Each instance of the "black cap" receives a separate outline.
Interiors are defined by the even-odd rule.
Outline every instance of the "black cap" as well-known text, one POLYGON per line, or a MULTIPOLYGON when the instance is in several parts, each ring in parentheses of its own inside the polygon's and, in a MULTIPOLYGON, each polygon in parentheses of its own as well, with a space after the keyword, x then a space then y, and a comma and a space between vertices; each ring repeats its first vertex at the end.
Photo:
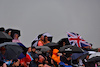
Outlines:
POLYGON ((34 58, 39 58, 39 57, 36 53, 33 58, 36 59, 34 58))

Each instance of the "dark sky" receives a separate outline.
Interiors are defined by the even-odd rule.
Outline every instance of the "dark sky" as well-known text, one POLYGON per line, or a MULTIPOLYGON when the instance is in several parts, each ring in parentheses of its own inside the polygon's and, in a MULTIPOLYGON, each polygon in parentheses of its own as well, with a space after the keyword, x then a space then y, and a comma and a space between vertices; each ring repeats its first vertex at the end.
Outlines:
POLYGON ((39 34, 44 33, 42 32, 47 32, 54 36, 53 41, 56 42, 60 39, 63 38, 67 37, 66 31, 67 32, 75 32, 80 34, 88 42, 93 44, 93 47, 99 47, 100 35, 100 4, 100 0, 0 0, 0 27, 5 27, 6 29, 9 28, 20 29, 21 31, 22 36, 19 38, 23 44, 24 43, 26 46, 30 46, 33 39, 39 34))

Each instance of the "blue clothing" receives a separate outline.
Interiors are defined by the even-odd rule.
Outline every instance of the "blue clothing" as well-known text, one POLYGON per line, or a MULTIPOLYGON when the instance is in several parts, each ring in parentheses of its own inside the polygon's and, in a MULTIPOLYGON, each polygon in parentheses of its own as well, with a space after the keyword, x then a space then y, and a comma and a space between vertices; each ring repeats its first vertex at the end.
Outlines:
POLYGON ((65 63, 64 62, 60 62, 59 65, 62 65, 64 67, 73 67, 70 65, 65 65, 65 63))

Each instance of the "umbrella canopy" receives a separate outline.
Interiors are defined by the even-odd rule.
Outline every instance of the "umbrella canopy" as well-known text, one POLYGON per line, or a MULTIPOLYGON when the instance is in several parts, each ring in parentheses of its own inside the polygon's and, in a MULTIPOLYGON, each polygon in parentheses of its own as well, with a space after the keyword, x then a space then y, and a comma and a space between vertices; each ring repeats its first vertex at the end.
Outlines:
POLYGON ((8 34, 4 32, 0 32, 0 43, 9 42, 11 42, 12 41, 12 37, 8 35, 8 34))
POLYGON ((67 46, 60 47, 59 51, 61 52, 65 52, 78 53, 83 53, 84 51, 84 50, 76 46, 69 45, 65 45, 67 46))
POLYGON ((31 45, 32 48, 32 46, 36 47, 38 43, 38 40, 34 40, 31 45))
POLYGON ((89 57, 89 59, 94 58, 92 57, 100 56, 100 52, 98 52, 91 54, 89 57))
POLYGON ((15 33, 19 35, 20 36, 21 36, 20 31, 21 30, 13 29, 10 28, 6 30, 6 32, 7 34, 10 30, 11 32, 11 37, 13 38, 15 33))
POLYGON ((69 45, 70 44, 68 38, 63 38, 61 39, 57 42, 57 43, 62 46, 63 46, 63 42, 65 42, 65 45, 69 45))
POLYGON ((20 46, 23 50, 22 54, 19 54, 21 55, 17 58, 21 59, 25 57, 26 56, 27 48, 21 43, 17 43, 19 46, 20 44, 20 46))
POLYGON ((84 53, 73 53, 72 55, 72 59, 75 60, 80 57, 82 59, 83 59, 88 55, 88 51, 84 51, 84 53))
POLYGON ((10 37, 7 33, 3 32, 0 32, 0 39, 12 39, 12 37, 10 37))
POLYGON ((51 42, 52 43, 48 43, 43 46, 47 46, 51 47, 58 46, 58 44, 57 43, 51 42))
POLYGON ((97 57, 94 57, 90 59, 87 60, 87 62, 100 62, 100 56, 95 56, 97 57))
POLYGON ((47 36, 48 37, 48 41, 52 42, 52 40, 53 36, 48 33, 44 33, 37 35, 36 38, 35 37, 31 45, 32 46, 36 47, 38 43, 40 36, 40 35, 47 36))
POLYGON ((43 46, 47 46, 51 48, 52 50, 56 48, 59 49, 60 46, 56 43, 53 42, 49 43, 48 43, 43 46))
POLYGON ((36 49, 42 51, 40 52, 45 52, 51 50, 48 46, 37 46, 36 49))
POLYGON ((6 49, 6 53, 8 61, 9 60, 16 58, 18 58, 18 57, 23 51, 21 47, 16 43, 10 42, 7 42, 0 44, 0 47, 3 47, 3 45, 6 49))
POLYGON ((89 54, 93 54, 97 52, 94 51, 88 51, 89 54))
POLYGON ((50 34, 46 32, 47 33, 43 33, 43 36, 47 36, 48 37, 48 41, 52 42, 52 40, 53 36, 50 34))

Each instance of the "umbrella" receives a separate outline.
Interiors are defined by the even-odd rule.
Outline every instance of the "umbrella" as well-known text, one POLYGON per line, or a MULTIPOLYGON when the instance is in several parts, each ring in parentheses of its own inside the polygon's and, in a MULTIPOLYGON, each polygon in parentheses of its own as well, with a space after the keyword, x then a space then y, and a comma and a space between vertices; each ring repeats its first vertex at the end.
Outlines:
POLYGON ((10 30, 11 32, 11 37, 13 38, 15 33, 19 35, 20 36, 21 36, 20 31, 21 30, 13 29, 10 28, 6 30, 6 32, 7 34, 10 30))
POLYGON ((69 45, 65 45, 67 46, 60 47, 59 51, 61 52, 65 52, 78 53, 83 53, 84 51, 84 50, 76 46, 69 45))
POLYGON ((55 47, 53 46, 59 46, 57 43, 51 42, 52 43, 48 43, 43 46, 55 47))
POLYGON ((94 51, 88 51, 89 54, 93 54, 97 52, 94 51))
POLYGON ((52 40, 53 36, 50 34, 46 32, 47 33, 43 33, 43 36, 47 36, 48 37, 48 41, 52 42, 52 40))
POLYGON ((75 60, 80 57, 82 59, 83 59, 88 55, 88 51, 84 51, 84 53, 73 53, 72 55, 72 59, 75 60))
POLYGON ((0 43, 9 42, 11 42, 12 41, 12 37, 8 35, 8 34, 4 32, 0 32, 0 43))
POLYGON ((63 42, 65 42, 65 45, 69 45, 70 44, 68 38, 63 38, 61 39, 57 42, 57 43, 62 46, 63 46, 63 42))
POLYGON ((94 58, 92 57, 100 56, 100 52, 98 52, 91 54, 89 57, 89 59, 94 58))
POLYGON ((17 43, 19 46, 20 44, 20 46, 23 50, 23 51, 18 58, 21 59, 25 57, 26 57, 27 48, 21 43, 17 43))
POLYGON ((51 50, 48 46, 37 46, 36 49, 42 51, 40 52, 45 52, 51 50))
POLYGON ((52 42, 52 40, 53 36, 46 32, 46 33, 39 34, 38 37, 37 35, 35 39, 34 37, 34 39, 31 46, 32 46, 36 47, 38 43, 40 36, 39 38, 40 35, 47 36, 48 37, 48 41, 52 42))
POLYGON ((92 58, 87 60, 87 62, 100 62, 100 56, 95 56, 97 57, 92 57, 92 58))
POLYGON ((59 49, 60 46, 56 43, 53 42, 49 43, 48 43, 43 46, 47 46, 51 48, 52 50, 56 48, 59 49))
POLYGON ((34 40, 31 45, 32 48, 32 46, 36 47, 38 43, 38 40, 34 40))
POLYGON ((19 58, 18 57, 23 51, 21 47, 16 43, 10 42, 6 42, 1 44, 0 43, 0 47, 3 47, 3 45, 6 49, 7 59, 10 60, 15 58, 19 58))

